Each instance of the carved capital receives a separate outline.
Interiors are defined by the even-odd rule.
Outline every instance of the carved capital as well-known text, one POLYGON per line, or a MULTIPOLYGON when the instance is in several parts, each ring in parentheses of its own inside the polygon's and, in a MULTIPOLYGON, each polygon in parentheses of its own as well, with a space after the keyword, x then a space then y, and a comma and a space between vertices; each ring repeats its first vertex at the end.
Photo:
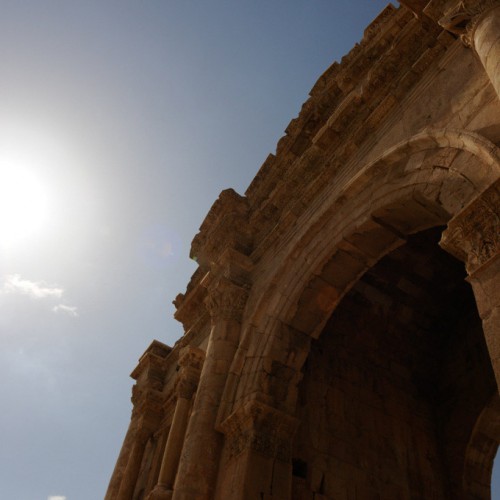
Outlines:
POLYGON ((179 378, 176 388, 177 396, 179 398, 185 399, 189 401, 191 400, 196 391, 198 386, 199 376, 186 376, 185 374, 179 378))
POLYGON ((500 253, 500 181, 497 181, 472 202, 449 222, 448 227, 443 233, 440 245, 447 251, 459 259, 465 262, 468 273, 472 274, 500 253))
POLYGON ((155 431, 158 427, 162 417, 164 409, 164 395, 161 391, 149 388, 140 387, 136 384, 132 389, 132 402, 134 406, 132 414, 132 419, 140 422, 139 427, 147 428, 149 433, 155 431))
POLYGON ((178 363, 181 368, 191 368, 196 370, 201 371, 204 362, 205 356, 205 352, 201 349, 189 345, 181 349, 178 363))
POLYGON ((206 306, 213 320, 220 319, 240 321, 245 307, 248 296, 248 290, 244 287, 236 284, 225 278, 218 278, 209 284, 207 288, 208 294, 205 300, 206 306))
POLYGON ((204 351, 198 348, 191 346, 186 346, 180 350, 178 365, 178 373, 174 392, 176 397, 191 400, 197 389, 199 381, 201 370, 203 366, 205 355, 204 351))
POLYGON ((267 457, 277 458, 282 461, 287 461, 291 459, 293 437, 299 424, 299 420, 287 414, 254 400, 246 403, 240 407, 234 412, 222 423, 221 428, 225 435, 231 457, 236 456, 246 450, 251 450, 267 457))
POLYGON ((466 47, 473 47, 473 41, 475 29, 484 17, 492 10, 500 6, 500 0, 466 0, 461 2, 455 9, 439 20, 439 24, 448 31, 459 36, 466 47))
POLYGON ((180 371, 176 385, 176 393, 178 398, 182 398, 184 399, 191 400, 193 396, 196 392, 198 386, 200 375, 200 370, 190 367, 184 367, 180 371))

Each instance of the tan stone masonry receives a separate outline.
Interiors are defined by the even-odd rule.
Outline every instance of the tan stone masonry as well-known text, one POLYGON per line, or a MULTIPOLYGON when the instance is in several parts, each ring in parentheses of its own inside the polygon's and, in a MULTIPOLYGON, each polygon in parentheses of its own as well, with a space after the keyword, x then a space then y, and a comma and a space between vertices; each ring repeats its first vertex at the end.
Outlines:
POLYGON ((186 332, 172 348, 154 340, 135 369, 131 421, 105 500, 246 500, 489 499, 492 462, 500 439, 498 384, 500 380, 500 10, 498 0, 404 0, 398 8, 390 4, 365 31, 363 38, 339 63, 332 64, 318 80, 297 117, 291 121, 274 154, 269 155, 244 195, 224 189, 210 210, 193 241, 190 254, 199 265, 184 293, 175 298, 176 316, 186 332))

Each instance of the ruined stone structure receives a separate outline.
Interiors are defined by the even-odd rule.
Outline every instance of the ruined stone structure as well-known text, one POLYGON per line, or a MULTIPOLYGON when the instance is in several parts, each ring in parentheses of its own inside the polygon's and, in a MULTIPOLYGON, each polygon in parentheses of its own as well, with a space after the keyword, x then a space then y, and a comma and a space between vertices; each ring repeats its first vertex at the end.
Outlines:
POLYGON ((244 500, 490 499, 490 473, 500 436, 500 258, 500 0, 404 0, 398 8, 389 5, 366 30, 360 44, 319 78, 297 118, 291 121, 274 154, 267 158, 243 197, 232 190, 223 191, 210 210, 192 244, 192 256, 200 264, 185 292, 176 298, 176 317, 184 326, 185 334, 172 348, 154 340, 134 371, 132 419, 107 492, 106 500, 244 500))

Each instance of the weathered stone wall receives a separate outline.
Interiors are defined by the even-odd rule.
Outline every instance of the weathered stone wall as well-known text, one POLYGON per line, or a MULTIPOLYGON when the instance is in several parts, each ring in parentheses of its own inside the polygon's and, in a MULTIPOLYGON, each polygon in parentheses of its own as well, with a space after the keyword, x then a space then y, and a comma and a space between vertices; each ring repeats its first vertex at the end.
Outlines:
POLYGON ((360 43, 321 76, 300 111, 243 196, 229 189, 222 192, 208 213, 192 243, 191 255, 199 265, 184 293, 175 298, 176 316, 186 332, 172 349, 155 340, 132 373, 134 379, 132 419, 105 500, 312 499, 422 498, 488 499, 491 467, 500 438, 500 404, 497 387, 500 380, 500 84, 500 0, 402 0, 399 8, 389 5, 366 30, 360 43))

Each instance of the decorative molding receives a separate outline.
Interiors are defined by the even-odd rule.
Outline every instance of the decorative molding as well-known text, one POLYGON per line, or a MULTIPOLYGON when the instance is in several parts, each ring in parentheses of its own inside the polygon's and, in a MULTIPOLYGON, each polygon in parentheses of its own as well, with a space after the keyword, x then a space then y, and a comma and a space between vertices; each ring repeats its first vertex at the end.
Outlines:
POLYGON ((179 359, 178 363, 180 367, 190 368, 201 371, 204 361, 205 357, 205 353, 203 350, 193 346, 187 346, 182 348, 179 355, 179 359))
POLYGON ((498 180, 451 220, 442 236, 440 244, 447 251, 459 259, 465 262, 468 273, 472 274, 500 253, 500 180, 498 180))
POLYGON ((247 198, 240 195, 230 188, 221 192, 218 199, 214 203, 202 224, 199 232, 192 241, 190 256, 199 264, 202 269, 208 270, 211 265, 226 248, 232 248, 245 254, 250 254, 252 246, 252 233, 248 223, 249 206, 247 198))
POLYGON ((200 329, 200 325, 203 325, 206 320, 207 312, 204 304, 204 300, 206 296, 206 289, 199 283, 203 280, 203 276, 190 291, 185 295, 179 294, 173 302, 176 308, 176 311, 174 315, 175 319, 182 323, 185 331, 186 332, 194 328, 200 329))
POLYGON ((196 392, 198 386, 199 378, 199 372, 196 374, 191 374, 189 375, 185 373, 179 377, 176 388, 177 397, 190 401, 196 392))
POLYGON ((148 412, 161 413, 164 400, 164 395, 161 391, 149 388, 142 388, 135 384, 132 389, 132 397, 131 399, 134 406, 142 416, 143 415, 148 412))
POLYGON ((236 284, 228 279, 222 277, 216 279, 209 284, 207 289, 208 293, 205 303, 208 310, 213 320, 219 319, 241 321, 242 316, 245 308, 248 296, 248 292, 247 288, 236 284))
POLYGON ((236 410, 222 423, 221 428, 224 433, 231 457, 237 456, 246 450, 251 450, 267 457, 276 458, 282 461, 287 461, 291 459, 293 437, 299 424, 299 420, 258 401, 254 400, 244 404, 236 410))
POLYGON ((465 46, 473 48, 474 44, 473 41, 475 29, 484 17, 493 9, 500 6, 500 0, 482 0, 470 1, 461 1, 458 6, 449 13, 439 20, 439 25, 448 31, 460 37, 465 46))
POLYGON ((204 351, 198 348, 191 346, 186 346, 180 351, 178 366, 178 377, 176 383, 175 391, 178 398, 181 398, 191 400, 197 389, 201 372, 205 357, 204 351))
POLYGON ((158 391, 162 391, 164 384, 165 374, 167 370, 168 362, 168 358, 172 350, 172 348, 156 340, 155 339, 141 357, 137 366, 131 374, 131 378, 137 381, 137 385, 140 389, 149 388, 158 391))

